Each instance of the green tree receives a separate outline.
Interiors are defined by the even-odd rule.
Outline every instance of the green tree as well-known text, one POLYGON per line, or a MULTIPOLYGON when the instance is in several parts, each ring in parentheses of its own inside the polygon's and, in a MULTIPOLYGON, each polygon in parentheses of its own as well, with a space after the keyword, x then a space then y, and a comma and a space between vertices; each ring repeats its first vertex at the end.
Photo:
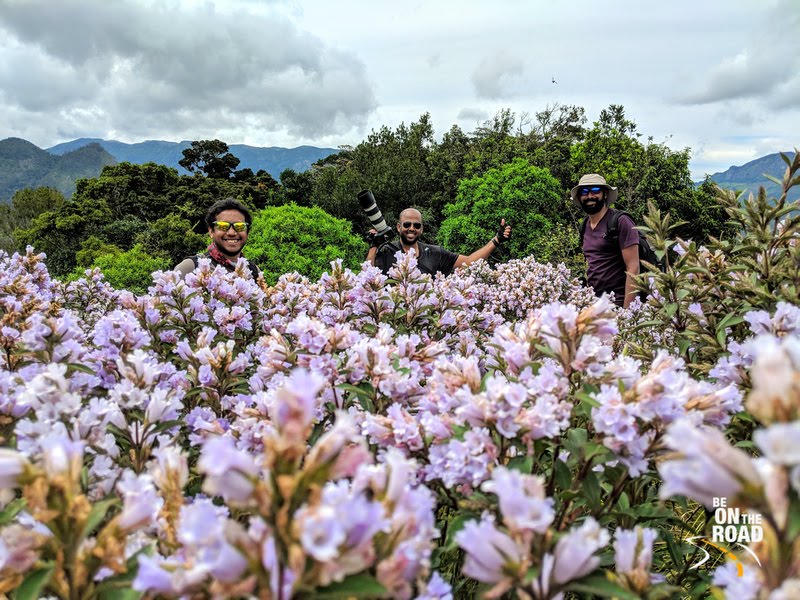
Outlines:
POLYGON ((164 257, 152 254, 149 250, 140 245, 136 245, 126 252, 104 254, 97 257, 92 265, 93 268, 99 268, 112 286, 118 289, 125 289, 137 294, 143 294, 152 283, 152 275, 155 271, 164 270, 171 268, 169 261, 164 257))
POLYGON ((313 203, 334 216, 351 220, 356 231, 363 233, 369 229, 370 223, 361 210, 356 197, 358 192, 367 188, 372 191, 387 221, 392 223, 403 209, 412 206, 421 209, 427 221, 430 216, 431 198, 434 191, 427 159, 435 143, 430 115, 424 113, 418 121, 407 126, 403 122, 394 130, 385 126, 371 133, 366 140, 344 155, 315 167, 311 173, 314 182, 313 193, 313 203))
POLYGON ((149 221, 162 217, 173 209, 168 197, 168 191, 178 183, 179 177, 175 169, 153 163, 141 165, 129 163, 121 163, 116 165, 104 167, 99 177, 78 180, 74 199, 106 203, 111 212, 111 219, 116 220, 131 217, 144 221, 149 221))
POLYGON ((624 108, 620 105, 610 105, 608 109, 602 109, 599 120, 594 123, 592 128, 586 132, 584 140, 571 146, 571 160, 573 172, 572 180, 576 182, 583 173, 599 173, 612 185, 619 187, 630 187, 629 180, 633 174, 636 164, 642 162, 638 155, 644 151, 643 146, 638 138, 642 135, 637 131, 636 124, 625 116, 624 108))
POLYGON ((447 249, 462 254, 468 254, 485 244, 496 232, 502 217, 513 227, 512 236, 507 245, 508 256, 518 258, 533 254, 540 262, 565 259, 567 247, 564 238, 571 236, 571 228, 567 227, 567 204, 560 184, 546 170, 533 166, 526 160, 519 158, 508 164, 488 170, 483 175, 461 180, 456 200, 444 208, 445 219, 440 228, 438 239, 447 249))
POLYGON ((365 258, 368 249, 366 242, 352 233, 350 223, 333 217, 318 207, 309 208, 288 204, 283 206, 267 207, 256 214, 243 254, 262 269, 266 282, 273 285, 281 275, 288 272, 297 272, 314 280, 330 269, 330 262, 341 258, 345 267, 356 269, 365 258))
POLYGON ((76 269, 82 275, 84 270, 91 267, 97 258, 103 255, 110 254, 116 255, 122 252, 120 248, 112 244, 109 244, 97 236, 91 235, 82 242, 80 248, 76 253, 76 269))
POLYGON ((57 277, 63 277, 70 273, 77 264, 76 255, 83 240, 109 222, 111 218, 111 211, 104 200, 89 200, 80 198, 67 202, 57 210, 45 212, 33 219, 29 228, 15 230, 14 235, 18 247, 33 246, 36 251, 45 252, 47 256, 46 263, 51 274, 57 277))
POLYGON ((240 162, 239 158, 230 153, 228 144, 219 140, 212 140, 191 141, 191 146, 182 152, 184 158, 179 161, 179 165, 192 173, 201 172, 210 178, 219 179, 230 179, 240 162))
POLYGON ((280 173, 280 182, 282 189, 283 203, 294 203, 300 206, 310 206, 312 201, 313 183, 311 173, 307 171, 303 172, 297 172, 289 167, 280 173))
POLYGON ((175 265, 187 257, 201 252, 207 246, 207 236, 195 233, 190 222, 176 214, 172 214, 156 221, 136 238, 138 244, 147 249, 152 253, 165 256, 171 265, 175 265))
POLYGON ((42 187, 34 189, 27 188, 15 192, 9 204, 0 204, 0 249, 10 252, 24 248, 17 248, 14 236, 14 230, 28 228, 34 218, 47 211, 57 209, 63 205, 66 200, 58 190, 48 187, 42 187))

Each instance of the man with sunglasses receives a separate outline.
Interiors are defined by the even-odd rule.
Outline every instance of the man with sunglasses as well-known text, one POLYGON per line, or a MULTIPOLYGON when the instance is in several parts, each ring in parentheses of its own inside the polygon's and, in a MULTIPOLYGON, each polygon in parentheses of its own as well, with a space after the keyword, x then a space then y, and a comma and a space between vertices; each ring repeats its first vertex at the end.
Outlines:
MULTIPOLYGON (((211 259, 212 265, 220 265, 230 271, 234 270, 239 259, 243 248, 246 243, 252 220, 251 212, 240 202, 230 197, 214 203, 207 211, 205 219, 211 242, 204 254, 190 257, 178 264, 174 269, 180 273, 182 278, 196 268, 200 257, 207 257, 211 259)), ((259 271, 254 264, 248 263, 249 270, 254 279, 258 279, 259 271)))
POLYGON ((634 276, 639 274, 639 235, 631 218, 627 214, 608 208, 618 198, 617 188, 609 186, 604 178, 597 174, 586 174, 581 177, 578 183, 571 191, 571 198, 587 215, 581 227, 582 250, 587 261, 587 280, 597 295, 614 292, 615 301, 617 305, 627 308, 637 294, 634 285, 634 276))
POLYGON ((477 260, 488 258, 492 251, 510 238, 512 228, 502 220, 497 235, 484 246, 468 256, 456 254, 441 247, 418 241, 423 231, 422 214, 417 210, 409 207, 401 212, 397 227, 400 242, 386 242, 379 247, 375 229, 370 230, 370 248, 366 259, 386 274, 396 261, 395 254, 399 251, 416 253, 417 259, 417 266, 424 273, 434 275, 438 272, 448 275, 452 273, 453 269, 465 266, 477 260))

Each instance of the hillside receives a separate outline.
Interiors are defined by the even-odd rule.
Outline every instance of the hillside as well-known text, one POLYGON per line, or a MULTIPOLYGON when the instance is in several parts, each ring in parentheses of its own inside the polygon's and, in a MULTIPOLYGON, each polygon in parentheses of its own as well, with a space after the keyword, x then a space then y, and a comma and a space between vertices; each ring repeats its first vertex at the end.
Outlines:
MULTIPOLYGON (((47 150, 53 154, 59 155, 96 142, 119 162, 130 162, 136 164, 152 162, 176 168, 182 174, 188 173, 177 162, 183 158, 182 151, 190 146, 190 141, 172 142, 153 140, 132 144, 111 140, 92 138, 83 138, 56 145, 47 150)), ((295 148, 271 147, 256 147, 239 144, 229 145, 230 152, 241 160, 238 169, 250 168, 254 172, 263 169, 277 179, 282 171, 289 168, 299 172, 307 170, 313 163, 338 151, 337 149, 302 146, 295 148)))
POLYGON ((104 165, 115 164, 116 160, 98 144, 90 144, 70 151, 60 156, 54 155, 25 140, 17 138, 8 138, 0 142, 0 202, 8 202, 17 190, 45 186, 54 187, 67 197, 71 196, 75 189, 75 181, 80 178, 98 176, 104 165))
MULTIPOLYGON (((769 180, 763 174, 768 174, 781 179, 787 166, 778 153, 774 153, 754 160, 740 166, 733 166, 723 172, 711 175, 711 179, 724 188, 737 190, 744 190, 756 194, 760 186, 765 186, 768 196, 777 198, 780 194, 780 186, 769 180)), ((797 186, 790 191, 789 200, 800 200, 800 190, 797 186)), ((783 152, 791 158, 794 156, 794 152, 783 152)))

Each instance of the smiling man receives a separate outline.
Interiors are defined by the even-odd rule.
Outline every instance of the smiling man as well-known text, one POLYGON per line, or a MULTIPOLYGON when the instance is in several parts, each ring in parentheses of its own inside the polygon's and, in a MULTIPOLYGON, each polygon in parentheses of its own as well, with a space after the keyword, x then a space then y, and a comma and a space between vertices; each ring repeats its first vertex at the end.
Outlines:
MULTIPOLYGON (((179 272, 183 278, 197 267, 199 257, 210 257, 213 266, 220 265, 230 271, 234 270, 246 243, 252 220, 249 210, 240 202, 231 197, 216 202, 208 209, 205 219, 211 241, 205 253, 187 258, 177 265, 174 270, 179 272)), ((248 263, 249 270, 254 279, 258 278, 259 270, 254 264, 248 263)))
POLYGON ((597 296, 613 291, 616 304, 627 308, 637 294, 634 284, 634 278, 639 272, 639 234, 632 219, 626 213, 609 208, 617 198, 617 188, 609 186, 604 178, 597 174, 586 174, 581 177, 578 183, 571 191, 571 198, 587 215, 582 224, 581 231, 582 250, 587 261, 587 280, 597 296))
POLYGON ((434 275, 438 272, 448 275, 452 273, 453 269, 465 266, 477 260, 488 258, 492 251, 508 240, 511 234, 511 227, 502 220, 496 236, 480 249, 467 256, 453 253, 441 247, 425 243, 419 240, 423 231, 422 214, 417 210, 410 207, 401 212, 397 227, 400 242, 387 242, 378 247, 375 229, 370 230, 370 247, 367 257, 368 261, 382 270, 385 275, 396 261, 395 253, 399 251, 416 253, 418 268, 424 273, 434 275))

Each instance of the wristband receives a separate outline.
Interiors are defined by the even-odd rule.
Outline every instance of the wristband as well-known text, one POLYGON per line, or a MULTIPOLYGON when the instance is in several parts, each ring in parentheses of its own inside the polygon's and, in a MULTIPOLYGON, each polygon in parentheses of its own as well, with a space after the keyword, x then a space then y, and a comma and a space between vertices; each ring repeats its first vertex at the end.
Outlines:
POLYGON ((494 236, 491 241, 494 245, 495 248, 498 248, 500 245, 496 238, 494 236))

